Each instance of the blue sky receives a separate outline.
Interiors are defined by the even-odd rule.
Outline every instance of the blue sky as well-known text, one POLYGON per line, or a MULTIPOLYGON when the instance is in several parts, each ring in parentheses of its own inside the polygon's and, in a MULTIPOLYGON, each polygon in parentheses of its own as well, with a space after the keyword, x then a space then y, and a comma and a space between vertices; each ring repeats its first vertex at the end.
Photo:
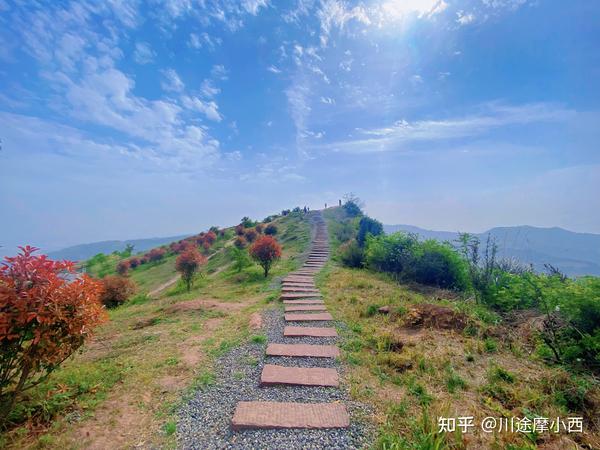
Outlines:
POLYGON ((294 205, 321 207, 353 191, 365 201, 367 212, 386 223, 406 223, 434 229, 478 231, 497 225, 561 226, 573 230, 600 233, 600 51, 600 3, 587 1, 467 0, 394 0, 351 2, 337 0, 243 1, 201 0, 53 2, 0 0, 0 182, 1 234, 5 250, 28 243, 52 249, 83 242, 180 234, 237 222, 243 214, 258 218, 294 205))

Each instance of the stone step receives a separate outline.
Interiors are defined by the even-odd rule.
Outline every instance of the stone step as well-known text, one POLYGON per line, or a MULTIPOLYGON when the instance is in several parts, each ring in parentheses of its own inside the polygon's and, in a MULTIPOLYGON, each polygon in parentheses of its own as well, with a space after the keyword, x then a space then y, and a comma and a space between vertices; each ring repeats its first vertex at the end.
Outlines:
POLYGON ((232 421, 233 430, 250 429, 260 429, 303 428, 313 429, 326 428, 349 428, 349 415, 344 405, 340 403, 303 403, 281 402, 238 402, 232 421))
POLYGON ((285 312, 306 311, 327 311, 327 310, 324 304, 322 305, 306 305, 286 306, 285 308, 285 312))
POLYGON ((315 283, 313 282, 285 281, 283 281, 282 284, 284 286, 295 287, 299 287, 316 288, 315 283))
POLYGON ((294 305, 311 304, 324 304, 324 301, 320 299, 306 299, 304 300, 284 300, 283 303, 286 304, 294 305))
POLYGON ((286 326, 284 329, 284 337, 303 337, 307 336, 312 337, 337 337, 338 335, 336 329, 331 327, 302 327, 286 326))
POLYGON ((288 313, 284 315, 286 321, 329 321, 334 320, 330 313, 322 313, 304 314, 288 313))
POLYGON ((291 299, 312 298, 322 298, 321 294, 315 293, 282 293, 280 297, 282 300, 291 299))
POLYGON ((292 385, 321 386, 330 386, 335 387, 339 386, 339 377, 336 369, 320 368, 287 367, 268 364, 263 367, 260 381, 261 385, 277 385, 281 384, 292 385))
POLYGON ((272 343, 267 346, 266 352, 267 356, 305 357, 332 358, 338 357, 340 353, 338 347, 334 345, 324 345, 302 344, 280 344, 272 343))
POLYGON ((283 286, 281 291, 288 292, 301 292, 318 293, 319 291, 318 289, 314 288, 307 287, 293 286, 283 286))

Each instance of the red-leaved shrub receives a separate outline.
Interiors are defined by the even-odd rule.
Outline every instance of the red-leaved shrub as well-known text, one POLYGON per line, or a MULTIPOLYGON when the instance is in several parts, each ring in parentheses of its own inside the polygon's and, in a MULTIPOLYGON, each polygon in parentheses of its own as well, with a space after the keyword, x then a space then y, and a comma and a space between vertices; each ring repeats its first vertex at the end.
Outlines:
POLYGON ((255 230, 258 234, 262 234, 263 232, 263 228, 264 228, 262 224, 257 224, 254 229, 255 229, 255 230))
POLYGON ((239 236, 243 235, 245 230, 243 225, 241 224, 240 224, 235 227, 235 233, 239 236))
POLYGON ((31 246, 20 247, 21 252, 15 257, 6 258, 0 269, 0 427, 11 411, 19 394, 46 379, 49 374, 82 345, 90 336, 94 328, 108 318, 99 300, 101 283, 84 274, 77 276, 72 262, 48 260, 46 256, 32 255, 37 249, 31 246))
POLYGON ((128 278, 112 275, 102 278, 102 289, 100 297, 101 302, 108 308, 116 307, 126 302, 136 291, 136 284, 128 278))
POLYGON ((260 236, 251 247, 249 251, 250 256, 261 265, 264 271, 264 276, 267 277, 272 264, 281 257, 281 247, 275 238, 271 236, 260 236))
POLYGON ((246 229, 244 233, 244 236, 248 242, 254 242, 256 239, 258 235, 258 233, 252 228, 248 229, 246 229))
POLYGON ((130 267, 130 264, 128 260, 121 260, 117 265, 116 270, 119 275, 123 276, 127 275, 128 272, 130 267))
POLYGON ((129 265, 131 269, 135 269, 136 267, 140 265, 140 260, 138 257, 134 257, 129 259, 129 265))
POLYGON ((164 248, 154 248, 147 253, 146 256, 150 262, 156 262, 162 260, 165 255, 166 251, 164 248))
POLYGON ((189 247, 177 257, 175 266, 177 271, 180 272, 182 280, 185 282, 188 292, 192 285, 194 276, 201 266, 207 262, 207 258, 199 253, 195 247, 189 247))
POLYGON ((215 232, 213 231, 209 231, 204 237, 204 242, 208 242, 210 247, 211 246, 212 246, 216 240, 217 238, 217 236, 215 232))
POLYGON ((242 249, 247 245, 247 243, 246 239, 242 236, 238 236, 234 241, 234 244, 237 248, 242 249))
POLYGON ((269 235, 276 235, 278 231, 278 229, 276 225, 274 224, 270 224, 265 227, 264 234, 269 235))

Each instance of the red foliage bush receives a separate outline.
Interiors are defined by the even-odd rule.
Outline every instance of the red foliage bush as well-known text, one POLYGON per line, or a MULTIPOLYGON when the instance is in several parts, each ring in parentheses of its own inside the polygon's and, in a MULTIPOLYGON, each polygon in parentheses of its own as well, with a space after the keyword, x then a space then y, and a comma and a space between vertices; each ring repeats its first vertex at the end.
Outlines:
POLYGON ((246 239, 242 236, 237 236, 234 242, 234 244, 235 246, 240 249, 245 248, 245 247, 247 244, 247 243, 246 239))
POLYGON ((19 394, 41 382, 88 339, 96 326, 108 318, 99 300, 102 284, 86 275, 76 276, 73 262, 48 260, 45 255, 39 256, 32 254, 38 249, 27 246, 20 247, 21 251, 16 257, 6 258, 0 269, 0 426, 11 411, 19 394))
POLYGON ((264 228, 262 224, 257 224, 254 229, 255 229, 255 230, 258 234, 262 234, 263 232, 263 228, 264 228))
POLYGON ((191 287, 195 273, 199 270, 200 266, 206 264, 207 258, 199 253, 195 247, 190 247, 180 254, 176 260, 175 268, 181 275, 182 280, 185 282, 188 292, 191 287))
POLYGON ((140 265, 141 265, 145 264, 149 262, 149 260, 148 256, 144 255, 145 256, 140 257, 140 265))
POLYGON ((140 265, 140 260, 138 257, 134 257, 129 259, 129 265, 131 269, 135 269, 136 267, 140 265))
POLYGON ((188 248, 195 245, 185 240, 181 240, 177 242, 175 242, 170 244, 170 249, 174 252, 172 253, 180 254, 186 250, 188 248))
POLYGON ((213 231, 209 231, 204 237, 204 241, 209 243, 209 246, 212 246, 217 239, 217 236, 215 232, 213 231))
POLYGON ((271 236, 261 236, 251 247, 249 251, 250 256, 260 264, 264 270, 265 277, 267 277, 272 264, 281 257, 281 247, 277 240, 271 236))
POLYGON ((267 235, 276 235, 278 231, 278 229, 276 225, 274 224, 270 224, 266 226, 264 232, 267 235))
POLYGON ((124 303, 135 293, 137 288, 135 283, 128 278, 117 276, 109 276, 102 278, 102 290, 100 296, 101 302, 108 308, 116 307, 124 303))
POLYGON ((146 254, 147 259, 151 262, 156 262, 162 260, 166 253, 166 250, 163 248, 155 248, 151 250, 146 254))
POLYGON ((244 233, 244 236, 248 242, 254 242, 256 239, 258 235, 258 234, 254 229, 250 228, 251 229, 246 229, 244 233))
POLYGON ((121 260, 117 265, 116 270, 119 275, 123 276, 127 275, 128 271, 129 271, 130 265, 128 260, 121 260))
POLYGON ((235 227, 235 233, 239 236, 243 235, 245 231, 244 226, 241 224, 240 224, 235 227))

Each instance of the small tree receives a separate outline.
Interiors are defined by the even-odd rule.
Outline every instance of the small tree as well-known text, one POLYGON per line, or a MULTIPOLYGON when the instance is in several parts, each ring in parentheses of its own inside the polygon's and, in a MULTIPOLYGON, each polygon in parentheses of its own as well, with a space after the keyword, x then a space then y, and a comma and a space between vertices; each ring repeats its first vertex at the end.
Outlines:
POLYGON ((48 260, 45 255, 39 256, 33 255, 37 248, 20 246, 21 251, 16 257, 6 258, 0 268, 0 426, 4 422, 14 406, 16 398, 24 391, 42 382, 89 338, 94 328, 108 318, 99 300, 102 284, 86 275, 72 278, 76 273, 72 262, 48 260), (71 274, 71 278, 64 275, 71 274))
POLYGON ((258 235, 258 233, 252 228, 245 230, 244 235, 244 236, 248 242, 254 242, 256 239, 258 235))
POLYGON ((276 235, 278 231, 278 229, 276 225, 274 224, 270 224, 265 227, 264 234, 269 235, 276 235))
POLYGON ((117 264, 116 270, 119 275, 123 276, 127 275, 128 272, 130 267, 129 262, 130 261, 125 260, 121 261, 117 264))
POLYGON ((247 243, 246 239, 242 236, 237 236, 233 244, 239 249, 245 248, 247 244, 247 243))
POLYGON ((108 308, 116 307, 126 302, 136 291, 136 285, 132 280, 120 276, 110 275, 102 278, 102 289, 100 297, 101 302, 108 308))
POLYGON ((181 275, 182 279, 186 285, 187 291, 190 291, 193 281, 194 275, 198 272, 199 268, 207 262, 207 258, 200 254, 195 247, 188 247, 185 251, 178 256, 176 260, 176 269, 181 275))
POLYGON ((238 236, 242 236, 243 235, 245 230, 244 231, 244 226, 241 224, 235 226, 235 232, 238 236))
POLYGON ((264 276, 267 277, 272 264, 281 257, 281 247, 275 238, 271 236, 261 236, 252 246, 250 249, 250 255, 264 270, 264 276))
POLYGON ((244 248, 230 247, 230 254, 233 260, 232 268, 238 273, 242 271, 243 269, 251 264, 248 253, 244 248))
POLYGON ((367 216, 365 216, 360 219, 359 228, 356 239, 359 245, 363 247, 365 243, 367 235, 377 236, 383 234, 383 225, 378 221, 367 216))
POLYGON ((161 260, 162 260, 166 253, 165 249, 161 248, 154 248, 147 253, 146 257, 148 261, 153 262, 157 262, 161 260))

